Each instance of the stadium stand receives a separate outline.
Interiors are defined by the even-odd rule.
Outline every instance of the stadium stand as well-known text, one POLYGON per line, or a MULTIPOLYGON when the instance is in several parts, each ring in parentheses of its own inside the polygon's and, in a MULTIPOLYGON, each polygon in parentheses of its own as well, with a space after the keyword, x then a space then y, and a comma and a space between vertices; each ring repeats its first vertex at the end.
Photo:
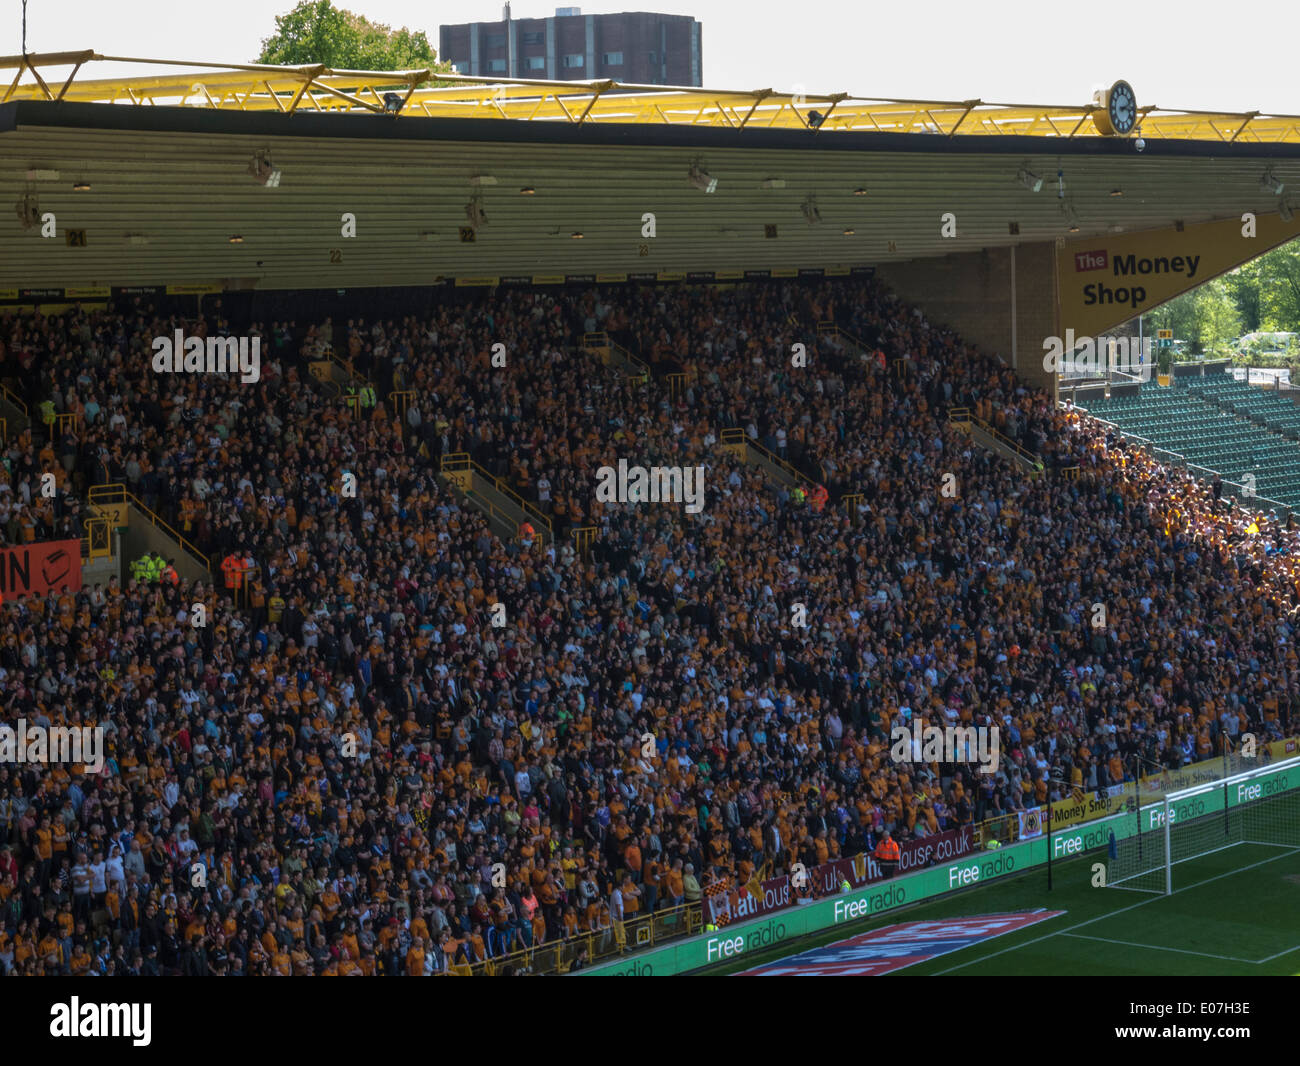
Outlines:
POLYGON ((904 841, 1046 801, 1051 776, 1091 790, 1127 779, 1133 755, 1175 768, 1218 751, 1246 729, 1279 738, 1300 697, 1293 614, 1300 595, 1295 524, 1225 506, 1209 485, 1160 464, 1081 412, 1055 410, 1049 398, 867 280, 822 283, 469 293, 425 318, 311 322, 256 323, 132 310, 0 317, 1 370, 30 407, 69 416, 48 443, 39 427, 8 442, 1 528, 9 542, 81 533, 76 495, 121 483, 214 559, 248 560, 251 584, 122 582, 0 605, 0 683, 7 714, 45 723, 100 723, 111 735, 106 770, 0 766, 0 968, 19 973, 396 975, 564 970, 634 946, 634 928, 669 937, 698 928, 700 895, 710 883, 873 850, 884 831, 904 841), (1000 725, 1008 739, 1000 772, 889 761, 888 728, 914 719, 1000 725), (175 329, 256 334, 266 342, 261 382, 152 373, 149 340, 175 329), (595 502, 596 469, 618 460, 706 468, 705 510, 595 502), (439 472, 442 457, 465 453, 552 520, 555 539, 504 538, 439 472), (830 493, 822 509, 723 446, 723 430, 738 430, 830 493), (947 417, 961 407, 1045 464, 1040 478, 971 442, 947 417), (365 407, 314 379, 309 366, 328 348, 378 393, 365 407), (45 504, 32 485, 57 459, 73 492, 45 504), (628 355, 612 367, 584 339, 600 332, 628 355), (790 367, 791 344, 806 343, 815 374, 790 367), (193 601, 212 605, 212 625, 191 627, 193 601), (497 340, 517 355, 505 369, 488 359, 497 340), (1093 602, 1107 603, 1111 626, 1091 627, 1093 602), (339 491, 344 471, 360 478, 355 500, 339 491), (808 628, 791 624, 793 605, 807 605, 808 628), (937 492, 943 474, 956 477, 956 497, 937 492), (506 626, 490 624, 493 603, 506 605, 506 626))
POLYGON ((1086 406, 1092 416, 1116 425, 1120 430, 1169 453, 1169 458, 1240 485, 1247 474, 1254 478, 1254 496, 1290 508, 1300 507, 1300 444, 1295 443, 1300 433, 1300 412, 1291 401, 1275 393, 1267 393, 1220 373, 1202 378, 1194 378, 1172 388, 1145 386, 1139 392, 1089 401, 1086 406))

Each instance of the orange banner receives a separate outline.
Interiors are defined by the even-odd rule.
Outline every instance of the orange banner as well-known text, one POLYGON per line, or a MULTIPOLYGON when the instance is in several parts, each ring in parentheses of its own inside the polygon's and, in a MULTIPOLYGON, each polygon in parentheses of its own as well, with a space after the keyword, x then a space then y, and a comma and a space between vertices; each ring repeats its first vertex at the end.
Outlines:
POLYGON ((60 591, 66 588, 75 591, 81 589, 81 545, 78 539, 37 543, 0 550, 0 593, 5 600, 26 595, 44 595, 52 590, 60 591))

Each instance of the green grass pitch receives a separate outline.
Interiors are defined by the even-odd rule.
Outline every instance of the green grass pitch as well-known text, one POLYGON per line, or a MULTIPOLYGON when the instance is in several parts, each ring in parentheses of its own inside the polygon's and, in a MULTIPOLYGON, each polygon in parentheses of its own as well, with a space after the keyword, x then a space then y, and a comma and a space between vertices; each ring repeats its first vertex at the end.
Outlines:
POLYGON ((703 972, 711 974, 731 974, 881 927, 912 921, 1041 909, 1066 912, 1021 930, 896 971, 896 975, 1189 976, 1259 976, 1295 974, 1300 967, 1300 848, 1245 843, 1174 865, 1173 895, 1092 886, 1093 864, 1107 861, 1104 850, 1053 865, 1053 890, 1048 892, 1046 867, 939 900, 879 916, 703 972))

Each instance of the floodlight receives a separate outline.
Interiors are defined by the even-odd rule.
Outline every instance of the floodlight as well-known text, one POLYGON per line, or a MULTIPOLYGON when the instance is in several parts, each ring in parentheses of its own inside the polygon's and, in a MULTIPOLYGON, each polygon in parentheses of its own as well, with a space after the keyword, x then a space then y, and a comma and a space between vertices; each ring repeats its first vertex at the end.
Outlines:
POLYGON ((696 164, 692 164, 688 173, 688 184, 707 193, 715 193, 719 181, 710 175, 696 164))

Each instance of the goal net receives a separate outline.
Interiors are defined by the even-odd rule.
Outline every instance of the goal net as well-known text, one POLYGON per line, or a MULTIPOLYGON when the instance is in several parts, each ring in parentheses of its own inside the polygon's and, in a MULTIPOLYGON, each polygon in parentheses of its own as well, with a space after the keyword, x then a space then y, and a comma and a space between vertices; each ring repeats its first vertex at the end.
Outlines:
POLYGON ((1186 862, 1248 844, 1269 850, 1258 852, 1258 860, 1266 860, 1273 849, 1300 849, 1300 758, 1237 773, 1215 782, 1171 792, 1139 807, 1135 827, 1111 845, 1106 885, 1168 895, 1173 892, 1177 866, 1186 862))

